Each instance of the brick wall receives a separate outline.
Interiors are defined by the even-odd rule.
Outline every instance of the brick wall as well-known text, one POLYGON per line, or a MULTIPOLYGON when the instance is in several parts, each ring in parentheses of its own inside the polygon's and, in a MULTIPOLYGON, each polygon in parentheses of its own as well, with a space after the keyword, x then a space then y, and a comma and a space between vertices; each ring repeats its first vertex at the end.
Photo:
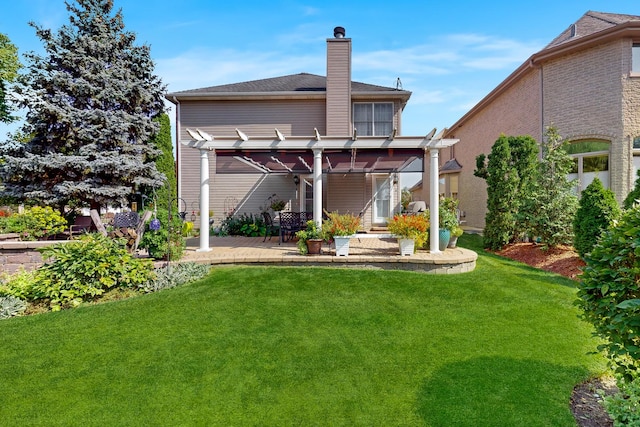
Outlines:
POLYGON ((7 273, 11 274, 21 269, 24 269, 29 271, 37 268, 44 263, 40 254, 36 249, 42 247, 49 246, 53 244, 64 243, 68 241, 13 241, 11 242, 0 242, 0 273, 7 273))

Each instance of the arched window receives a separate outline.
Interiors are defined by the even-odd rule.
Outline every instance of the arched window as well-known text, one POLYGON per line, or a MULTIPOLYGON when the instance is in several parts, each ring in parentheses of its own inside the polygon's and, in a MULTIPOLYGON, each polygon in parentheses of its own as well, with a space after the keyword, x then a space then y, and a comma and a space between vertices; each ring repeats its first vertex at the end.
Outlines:
POLYGON ((567 147, 567 152, 574 158, 574 167, 572 171, 569 175, 569 179, 577 179, 577 184, 576 189, 578 193, 585 189, 591 183, 595 177, 599 178, 605 188, 609 188, 609 152, 610 146, 609 142, 593 140, 584 140, 570 143, 567 147))

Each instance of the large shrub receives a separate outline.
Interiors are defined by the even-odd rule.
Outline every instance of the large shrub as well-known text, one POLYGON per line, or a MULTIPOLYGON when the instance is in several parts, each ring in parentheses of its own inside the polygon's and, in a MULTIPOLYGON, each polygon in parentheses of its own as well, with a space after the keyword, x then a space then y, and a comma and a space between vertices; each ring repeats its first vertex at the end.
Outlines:
POLYGON ((46 262, 36 273, 32 298, 46 300, 54 311, 67 306, 74 306, 93 299, 111 288, 136 288, 154 278, 153 265, 149 260, 136 258, 128 252, 123 242, 109 238, 98 233, 82 235, 79 240, 68 243, 55 245, 39 249, 46 262))
POLYGON ((62 232, 67 227, 67 221, 59 212, 48 206, 44 207, 35 206, 31 208, 27 208, 21 213, 17 213, 4 218, 0 224, 3 232, 20 234, 22 240, 36 240, 50 237, 62 232))
POLYGON ((640 274, 640 208, 634 208, 625 213, 618 224, 604 233, 601 239, 585 257, 586 265, 580 278, 577 303, 583 311, 583 318, 594 325, 596 334, 603 338, 606 342, 599 347, 616 367, 618 372, 628 377, 636 376, 640 360, 640 289, 638 285, 640 274))
POLYGON ((574 218, 574 246, 580 256, 584 257, 594 246, 603 232, 610 227, 614 220, 620 217, 621 211, 614 194, 611 190, 605 189, 600 180, 596 177, 585 189, 582 193, 579 203, 579 207, 574 218))

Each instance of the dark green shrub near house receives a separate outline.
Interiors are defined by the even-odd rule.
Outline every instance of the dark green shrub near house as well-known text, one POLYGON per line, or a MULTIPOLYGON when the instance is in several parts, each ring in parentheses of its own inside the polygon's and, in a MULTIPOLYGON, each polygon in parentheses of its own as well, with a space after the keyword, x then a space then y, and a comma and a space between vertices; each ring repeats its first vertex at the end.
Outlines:
POLYGON ((600 180, 596 177, 585 189, 582 193, 579 203, 579 207, 574 218, 574 247, 582 258, 595 246, 595 245, 603 232, 611 226, 612 222, 620 217, 621 211, 614 194, 611 190, 605 189, 600 180))
POLYGON ((636 201, 640 201, 640 168, 637 172, 637 178, 634 184, 633 190, 628 194, 623 203, 624 209, 631 209, 636 201))
POLYGON ((580 278, 577 303, 583 311, 583 318, 594 325, 596 334, 604 339, 605 343, 599 347, 616 367, 619 373, 628 377, 637 376, 640 365, 640 292, 638 288, 638 279, 640 272, 640 208, 635 208, 625 212, 618 224, 604 233, 599 241, 585 257, 586 265, 580 278))

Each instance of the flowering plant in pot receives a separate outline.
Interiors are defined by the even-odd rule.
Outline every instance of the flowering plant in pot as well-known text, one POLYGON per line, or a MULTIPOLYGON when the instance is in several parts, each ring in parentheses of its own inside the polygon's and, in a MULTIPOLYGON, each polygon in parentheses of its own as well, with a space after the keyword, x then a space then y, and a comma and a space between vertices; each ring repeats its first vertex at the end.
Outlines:
POLYGON ((297 246, 301 254, 320 254, 321 245, 323 240, 323 233, 315 221, 309 220, 306 224, 306 229, 295 232, 298 239, 297 246))
POLYGON ((267 204, 274 212, 278 212, 283 210, 286 206, 287 202, 281 199, 274 192, 274 194, 270 196, 267 200, 267 204))
POLYGON ((389 219, 387 225, 389 232, 400 238, 414 240, 415 247, 421 247, 426 244, 428 239, 429 221, 428 217, 423 214, 414 215, 396 214, 393 218, 389 219))
POLYGON ((349 237, 357 232, 360 226, 360 218, 351 214, 340 214, 337 212, 325 212, 328 218, 323 221, 323 231, 325 240, 330 241, 334 241, 337 256, 344 256, 348 255, 349 245, 349 237))
POLYGON ((326 240, 330 241, 336 236, 350 236, 356 233, 360 226, 360 217, 348 213, 344 214, 340 214, 336 211, 332 212, 325 212, 328 218, 323 221, 323 225, 322 227, 326 240))

